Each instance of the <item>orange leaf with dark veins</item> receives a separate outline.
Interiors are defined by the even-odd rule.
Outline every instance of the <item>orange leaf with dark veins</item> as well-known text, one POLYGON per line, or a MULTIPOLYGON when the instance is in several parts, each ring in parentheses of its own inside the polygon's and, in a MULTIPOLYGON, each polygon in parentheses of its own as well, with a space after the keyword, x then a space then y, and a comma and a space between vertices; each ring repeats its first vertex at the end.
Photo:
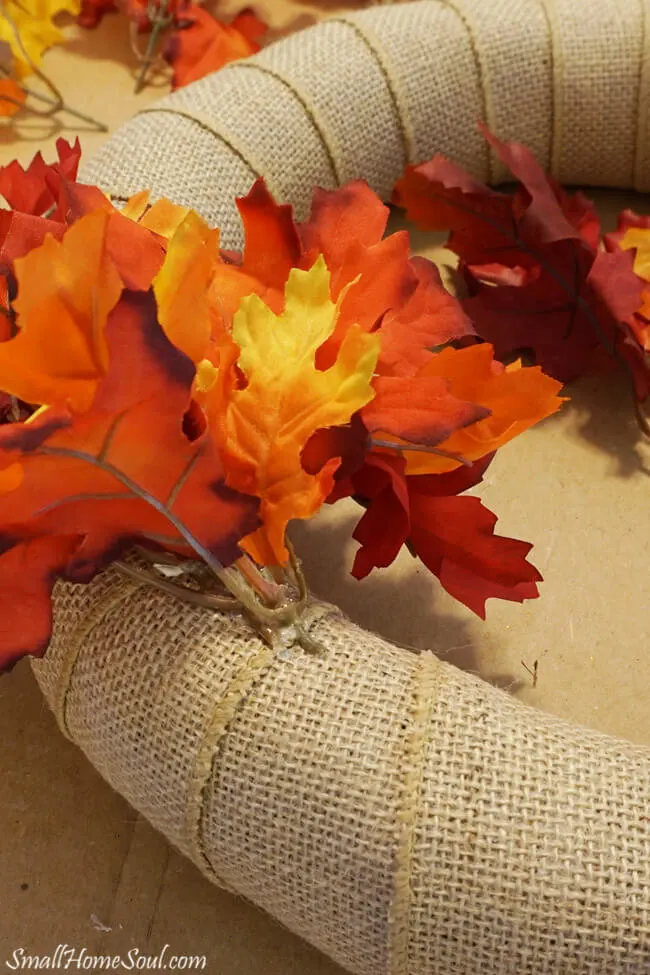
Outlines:
POLYGON ((77 222, 86 216, 101 210, 109 215, 106 244, 107 250, 126 287, 135 290, 147 290, 151 285, 154 277, 162 266, 166 247, 166 240, 145 226, 123 215, 97 187, 62 180, 60 187, 61 198, 66 200, 65 207, 69 224, 77 222))
POLYGON ((43 244, 15 262, 15 274, 19 291, 13 305, 17 315, 18 332, 14 338, 0 344, 0 389, 33 404, 67 404, 74 411, 83 411, 89 407, 99 380, 109 366, 104 332, 107 316, 117 303, 122 291, 122 284, 115 268, 107 253, 108 214, 100 211, 70 227, 61 242, 48 236, 43 244))
MULTIPOLYGON (((186 356, 170 344, 157 321, 153 295, 127 291, 111 315, 106 329, 110 368, 98 387, 92 408, 78 417, 63 409, 46 409, 30 422, 0 427, 0 526, 0 551, 40 535, 84 535, 82 542, 59 574, 68 579, 86 581, 135 541, 187 553, 188 547, 216 571, 239 556, 238 541, 259 524, 257 499, 241 495, 225 485, 220 455, 207 431, 193 441, 184 434, 183 420, 189 406, 194 367, 186 356), (13 472, 22 467, 22 476, 17 484, 13 472)), ((0 636, 0 655, 15 652, 0 636)))
POLYGON ((438 376, 421 375, 409 377, 377 376, 374 381, 375 398, 361 410, 361 417, 368 431, 378 435, 389 434, 414 444, 435 445, 447 439, 456 430, 489 416, 490 410, 481 405, 460 399, 453 395, 443 374, 438 376))

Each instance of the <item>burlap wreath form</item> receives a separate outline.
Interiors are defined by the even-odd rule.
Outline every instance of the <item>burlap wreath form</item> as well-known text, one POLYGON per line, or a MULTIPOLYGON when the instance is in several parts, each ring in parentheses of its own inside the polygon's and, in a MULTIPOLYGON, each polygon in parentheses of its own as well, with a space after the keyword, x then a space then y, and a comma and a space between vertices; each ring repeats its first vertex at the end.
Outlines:
MULTIPOLYGON (((244 895, 358 975, 648 975, 650 966, 650 752, 548 717, 426 653, 408 653, 356 627, 334 607, 313 602, 305 626, 328 650, 318 657, 290 644, 270 649, 241 618, 195 608, 109 570, 88 587, 58 586, 53 644, 33 668, 64 732, 77 742, 105 778, 212 879, 244 895)), ((145 187, 193 206, 223 229, 226 247, 241 243, 232 200, 262 172, 275 192, 304 212, 312 184, 331 186, 360 174, 385 195, 404 164, 442 149, 486 179, 502 176, 474 129, 479 115, 501 136, 525 140, 562 180, 650 187, 650 29, 645 0, 428 0, 403 6, 379 8, 324 23, 172 96, 125 125, 87 166, 84 177, 124 196, 145 187)))

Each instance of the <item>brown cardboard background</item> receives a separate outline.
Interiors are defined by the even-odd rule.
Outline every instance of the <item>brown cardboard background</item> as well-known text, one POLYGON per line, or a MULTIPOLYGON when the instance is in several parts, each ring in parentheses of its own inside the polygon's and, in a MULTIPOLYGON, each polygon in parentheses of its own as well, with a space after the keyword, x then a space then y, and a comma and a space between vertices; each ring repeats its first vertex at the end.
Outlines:
MULTIPOLYGON (((314 591, 339 604, 358 622, 402 643, 430 648, 530 703, 607 732, 650 744, 649 576, 650 522, 648 515, 650 447, 639 438, 626 383, 613 378, 591 378, 571 389, 572 401, 561 413, 501 451, 479 493, 499 516, 499 531, 534 542, 533 559, 545 576, 541 599, 523 606, 490 602, 486 624, 453 602, 408 555, 388 570, 358 584, 348 574, 354 544, 349 536, 357 511, 352 503, 324 511, 313 523, 296 527, 295 538, 314 591), (530 665, 539 660, 539 680, 535 688, 521 661, 530 665)), ((209 972, 218 975, 332 975, 340 969, 253 907, 213 887, 101 780, 78 750, 60 736, 25 663, 0 681, 0 934, 0 966, 20 945, 33 954, 51 953, 61 943, 101 953, 124 953, 133 947, 153 955, 167 943, 175 954, 207 954, 209 972)), ((163 80, 136 97, 132 92, 132 59, 123 20, 113 16, 94 34, 71 28, 71 47, 49 53, 45 65, 75 107, 101 117, 113 128, 166 89, 163 80)), ((0 162, 29 159, 37 148, 50 149, 56 136, 80 134, 85 149, 90 152, 105 136, 49 121, 31 120, 0 130, 0 162)), ((609 217, 625 204, 648 210, 648 201, 626 193, 597 193, 602 211, 609 217)), ((280 25, 299 5, 273 0, 271 10, 280 25)), ((415 246, 431 253, 433 244, 418 236, 415 246)))

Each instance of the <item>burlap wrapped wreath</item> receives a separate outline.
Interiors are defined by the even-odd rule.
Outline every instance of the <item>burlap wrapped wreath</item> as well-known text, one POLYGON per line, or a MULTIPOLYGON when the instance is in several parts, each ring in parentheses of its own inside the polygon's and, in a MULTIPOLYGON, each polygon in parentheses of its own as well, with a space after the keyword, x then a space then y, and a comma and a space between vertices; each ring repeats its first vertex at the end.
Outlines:
MULTIPOLYGON (((238 891, 358 975, 646 975, 650 968, 650 752, 544 715, 426 653, 410 654, 358 628, 332 606, 312 601, 303 625, 328 651, 314 656, 291 642, 271 647, 240 617, 196 607, 111 569, 87 587, 58 586, 54 641, 33 669, 63 731, 79 745, 106 779, 216 883, 238 891)), ((522 140, 561 181, 650 189, 650 15, 645 0, 424 0, 378 8, 324 22, 163 100, 126 124, 85 168, 85 178, 124 198, 144 187, 193 207, 222 230, 224 246, 241 245, 233 200, 263 173, 272 191, 304 213, 313 184, 332 187, 359 175, 386 197, 405 166, 443 150, 484 180, 497 181, 504 175, 474 126, 479 116, 502 138, 522 140)))

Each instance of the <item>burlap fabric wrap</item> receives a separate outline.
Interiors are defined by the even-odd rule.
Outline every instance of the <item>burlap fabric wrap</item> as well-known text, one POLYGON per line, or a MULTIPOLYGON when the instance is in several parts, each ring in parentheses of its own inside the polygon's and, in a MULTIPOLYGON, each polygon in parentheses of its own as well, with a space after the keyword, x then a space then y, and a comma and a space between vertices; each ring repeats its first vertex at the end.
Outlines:
MULTIPOLYGON (((359 975, 647 975, 650 970, 650 764, 648 751, 573 727, 529 708, 429 655, 404 652, 357 628, 333 608, 313 605, 307 627, 328 649, 320 658, 288 645, 272 649, 261 642, 242 619, 193 608, 148 587, 137 588, 110 570, 88 587, 59 587, 54 641, 35 673, 64 730, 78 743, 108 781, 212 878, 249 898, 359 975)), ((404 165, 441 149, 486 179, 502 176, 475 131, 475 116, 484 117, 499 134, 526 141, 561 179, 647 188, 650 184, 649 48, 646 0, 432 0, 363 12, 318 26, 174 95, 124 126, 86 168, 85 176, 121 196, 145 187, 192 205, 224 230, 225 245, 241 242, 231 200, 263 172, 273 190, 304 212, 314 182, 328 187, 360 174, 385 194, 404 165)))

